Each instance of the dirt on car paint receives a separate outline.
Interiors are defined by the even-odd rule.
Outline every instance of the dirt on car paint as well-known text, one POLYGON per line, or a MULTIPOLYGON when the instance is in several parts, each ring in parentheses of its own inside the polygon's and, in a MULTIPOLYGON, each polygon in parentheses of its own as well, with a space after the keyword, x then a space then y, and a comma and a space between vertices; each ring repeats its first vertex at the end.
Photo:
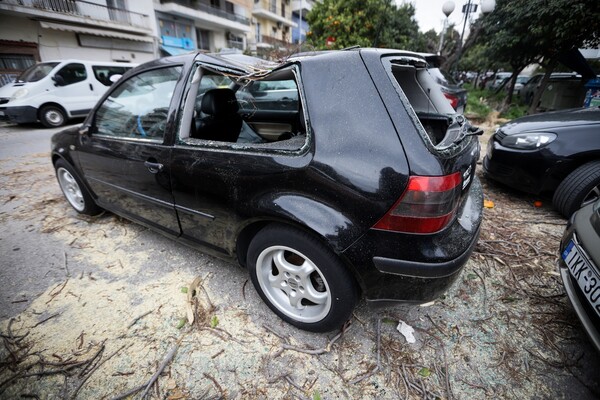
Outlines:
POLYGON ((78 216, 63 199, 45 153, 26 159, 12 159, 0 161, 0 222, 4 228, 0 236, 3 271, 47 271, 30 285, 14 281, 18 275, 1 275, 6 295, 1 295, 0 398, 107 398, 138 397, 146 391, 149 398, 439 398, 443 399, 504 398, 594 398, 600 395, 599 358, 587 341, 565 295, 556 266, 558 242, 566 223, 544 198, 541 208, 533 205, 537 199, 507 190, 482 178, 486 206, 481 236, 475 252, 452 289, 435 302, 420 306, 397 305, 376 307, 361 301, 348 325, 338 332, 315 334, 300 331, 282 322, 260 300, 243 269, 197 252, 109 213, 93 218, 78 216), (400 319, 415 328, 416 343, 410 345, 397 329, 400 319), (190 304, 187 291, 197 276, 200 283, 190 304), (189 310, 195 312, 195 323, 186 322, 189 310))

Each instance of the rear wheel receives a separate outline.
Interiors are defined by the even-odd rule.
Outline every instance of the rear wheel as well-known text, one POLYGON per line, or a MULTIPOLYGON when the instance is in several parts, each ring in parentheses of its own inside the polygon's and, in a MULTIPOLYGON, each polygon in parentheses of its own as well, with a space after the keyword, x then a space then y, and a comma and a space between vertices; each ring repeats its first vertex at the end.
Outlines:
POLYGON ((65 124, 66 116, 64 112, 60 107, 52 105, 46 105, 41 108, 39 118, 41 122, 44 126, 48 128, 59 127, 65 124))
POLYGON ((56 176, 61 190, 71 206, 79 213, 89 215, 97 215, 101 210, 95 203, 87 190, 77 177, 73 169, 68 163, 63 160, 58 160, 55 164, 56 176))
POLYGON ((259 232, 250 244, 248 252, 248 266, 252 282, 264 302, 282 319, 302 329, 315 332, 326 332, 341 327, 350 317, 358 298, 355 280, 338 257, 322 243, 312 236, 299 230, 281 225, 270 225, 259 232))
POLYGON ((594 161, 585 164, 576 169, 567 176, 559 185, 553 197, 553 203, 555 208, 563 215, 568 218, 581 207, 592 203, 600 198, 600 161, 594 161))

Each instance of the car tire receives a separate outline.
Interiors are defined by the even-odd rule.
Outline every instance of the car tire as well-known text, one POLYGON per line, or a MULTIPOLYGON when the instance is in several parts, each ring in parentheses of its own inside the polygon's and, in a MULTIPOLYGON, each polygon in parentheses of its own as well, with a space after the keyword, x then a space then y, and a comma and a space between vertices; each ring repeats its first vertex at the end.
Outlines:
POLYGON ((576 211, 580 208, 597 200, 600 199, 600 161, 593 161, 585 164, 576 169, 567 176, 560 184, 554 194, 553 199, 554 207, 562 214, 568 218, 576 211))
POLYGON ((52 128, 59 127, 65 124, 66 120, 66 116, 64 111, 60 107, 53 105, 45 105, 40 109, 39 116, 40 122, 47 128, 52 128))
POLYGON ((69 203, 78 213, 88 215, 97 215, 102 211, 100 207, 97 206, 89 192, 83 183, 79 179, 72 166, 65 161, 61 159, 55 163, 55 169, 58 182, 61 189, 65 197, 69 203))
POLYGON ((262 229, 251 241, 248 252, 248 267, 251 279, 257 291, 263 300, 280 318, 301 329, 314 332, 327 332, 341 327, 350 317, 358 299, 358 291, 355 279, 337 255, 312 235, 294 228, 274 223, 262 229))

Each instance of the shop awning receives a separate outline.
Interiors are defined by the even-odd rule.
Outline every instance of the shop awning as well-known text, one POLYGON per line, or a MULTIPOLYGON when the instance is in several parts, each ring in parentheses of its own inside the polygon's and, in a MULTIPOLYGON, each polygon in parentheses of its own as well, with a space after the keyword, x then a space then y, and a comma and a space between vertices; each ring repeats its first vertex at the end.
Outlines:
POLYGON ((168 54, 172 56, 177 55, 184 54, 194 51, 192 50, 169 46, 163 46, 165 45, 161 46, 160 45, 161 50, 168 54))
POLYGON ((74 25, 62 24, 40 21, 41 28, 86 34, 97 36, 108 37, 136 41, 152 43, 154 39, 148 36, 141 36, 119 32, 115 31, 91 28, 74 25))

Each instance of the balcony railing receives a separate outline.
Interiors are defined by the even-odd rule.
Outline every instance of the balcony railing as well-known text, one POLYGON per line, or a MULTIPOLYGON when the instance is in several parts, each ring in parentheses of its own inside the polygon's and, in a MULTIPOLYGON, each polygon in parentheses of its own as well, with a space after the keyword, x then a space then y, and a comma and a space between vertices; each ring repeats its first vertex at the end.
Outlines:
POLYGON ((9 5, 70 15, 103 21, 107 21, 136 27, 149 28, 149 19, 148 15, 134 12, 128 10, 80 0, 2 0, 1 5, 9 5))
POLYGON ((290 42, 276 38, 271 36, 265 35, 261 35, 261 41, 275 47, 285 47, 290 46, 290 42))
POLYGON ((205 12, 209 14, 247 25, 250 25, 250 20, 247 18, 238 14, 228 12, 219 8, 206 4, 196 0, 161 0, 161 4, 168 3, 174 3, 186 7, 194 9, 205 12))

